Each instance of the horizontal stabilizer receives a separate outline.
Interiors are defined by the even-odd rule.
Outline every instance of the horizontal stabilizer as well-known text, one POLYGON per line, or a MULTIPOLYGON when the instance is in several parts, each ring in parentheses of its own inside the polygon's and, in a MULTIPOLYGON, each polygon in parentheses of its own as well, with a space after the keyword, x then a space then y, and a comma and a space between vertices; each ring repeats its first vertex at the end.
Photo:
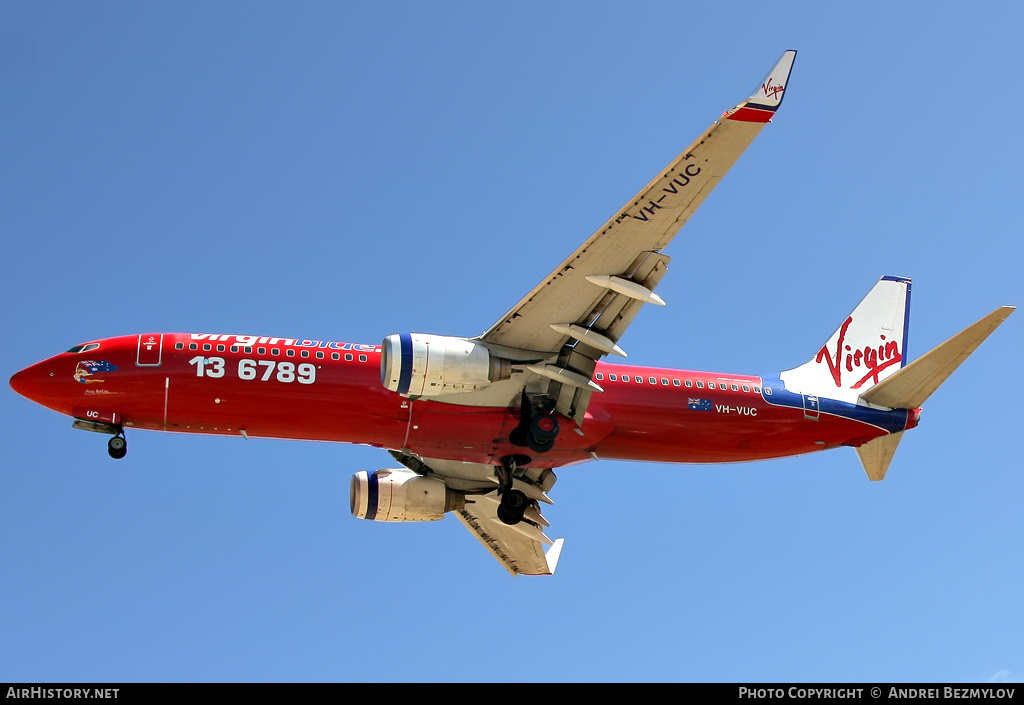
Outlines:
POLYGON ((877 438, 856 448, 857 453, 870 480, 877 481, 884 479, 886 472, 898 445, 902 438, 903 431, 877 438))
POLYGON ((1005 306, 996 310, 976 323, 904 367, 860 395, 861 399, 869 403, 890 408, 913 409, 920 407, 925 401, 990 334, 1016 309, 1011 306, 1005 306))

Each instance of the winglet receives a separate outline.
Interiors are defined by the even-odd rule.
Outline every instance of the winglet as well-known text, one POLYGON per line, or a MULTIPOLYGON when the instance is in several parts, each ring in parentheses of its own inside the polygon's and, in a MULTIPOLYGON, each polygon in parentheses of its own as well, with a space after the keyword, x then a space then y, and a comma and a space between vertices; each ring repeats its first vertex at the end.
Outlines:
POLYGON ((545 556, 548 566, 548 575, 554 575, 564 541, 563 537, 555 540, 546 553, 545 556))
POLYGON ((769 121, 782 102, 797 52, 793 50, 787 50, 761 84, 747 100, 735 108, 731 113, 726 115, 726 119, 744 122, 752 122, 765 123, 769 121))

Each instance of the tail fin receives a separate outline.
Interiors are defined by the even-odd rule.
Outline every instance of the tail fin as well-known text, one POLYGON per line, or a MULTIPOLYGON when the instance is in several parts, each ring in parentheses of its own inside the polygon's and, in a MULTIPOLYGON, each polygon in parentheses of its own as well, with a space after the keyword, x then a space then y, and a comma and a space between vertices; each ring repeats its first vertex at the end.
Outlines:
POLYGON ((787 390, 796 393, 814 395, 854 403, 868 389, 878 384, 902 368, 905 362, 910 300, 911 280, 903 277, 885 276, 879 281, 816 354, 805 365, 780 373, 787 390))
MULTIPOLYGON (((917 409, 960 365, 1016 308, 1004 305, 976 323, 886 378, 863 393, 860 398, 869 403, 896 409, 917 409)), ((877 481, 883 479, 902 436, 901 432, 877 438, 857 448, 858 455, 870 480, 877 481)))

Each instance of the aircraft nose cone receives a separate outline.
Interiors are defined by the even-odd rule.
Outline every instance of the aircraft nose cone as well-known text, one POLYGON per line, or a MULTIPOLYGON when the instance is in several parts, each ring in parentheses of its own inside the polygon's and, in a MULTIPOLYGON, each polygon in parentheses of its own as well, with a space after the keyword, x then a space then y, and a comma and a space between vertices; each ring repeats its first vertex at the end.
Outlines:
POLYGON ((10 378, 9 383, 12 389, 19 394, 29 399, 34 400, 38 397, 43 385, 46 372, 40 369, 40 365, 33 365, 16 373, 10 378))
POLYGON ((21 370, 13 375, 10 379, 9 383, 12 389, 19 394, 27 397, 28 379, 27 370, 21 370))

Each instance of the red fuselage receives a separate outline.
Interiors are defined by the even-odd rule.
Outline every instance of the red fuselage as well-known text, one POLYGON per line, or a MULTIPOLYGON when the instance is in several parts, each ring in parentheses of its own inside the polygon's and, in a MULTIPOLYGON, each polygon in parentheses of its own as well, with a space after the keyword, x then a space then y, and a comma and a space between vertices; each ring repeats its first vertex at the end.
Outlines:
MULTIPOLYGON (((423 398, 410 400, 381 386, 380 346, 248 336, 146 334, 103 339, 45 360, 14 375, 10 384, 18 393, 63 415, 136 429, 357 443, 407 451, 420 456, 498 465, 502 457, 522 451, 507 440, 519 421, 519 409, 466 406, 423 398)), ((746 461, 799 454, 844 445, 857 445, 893 430, 839 414, 819 413, 775 403, 785 393, 778 379, 619 365, 598 364, 595 380, 606 391, 593 394, 582 427, 564 418, 553 450, 533 459, 534 467, 556 467, 595 457, 689 463, 746 461)))

